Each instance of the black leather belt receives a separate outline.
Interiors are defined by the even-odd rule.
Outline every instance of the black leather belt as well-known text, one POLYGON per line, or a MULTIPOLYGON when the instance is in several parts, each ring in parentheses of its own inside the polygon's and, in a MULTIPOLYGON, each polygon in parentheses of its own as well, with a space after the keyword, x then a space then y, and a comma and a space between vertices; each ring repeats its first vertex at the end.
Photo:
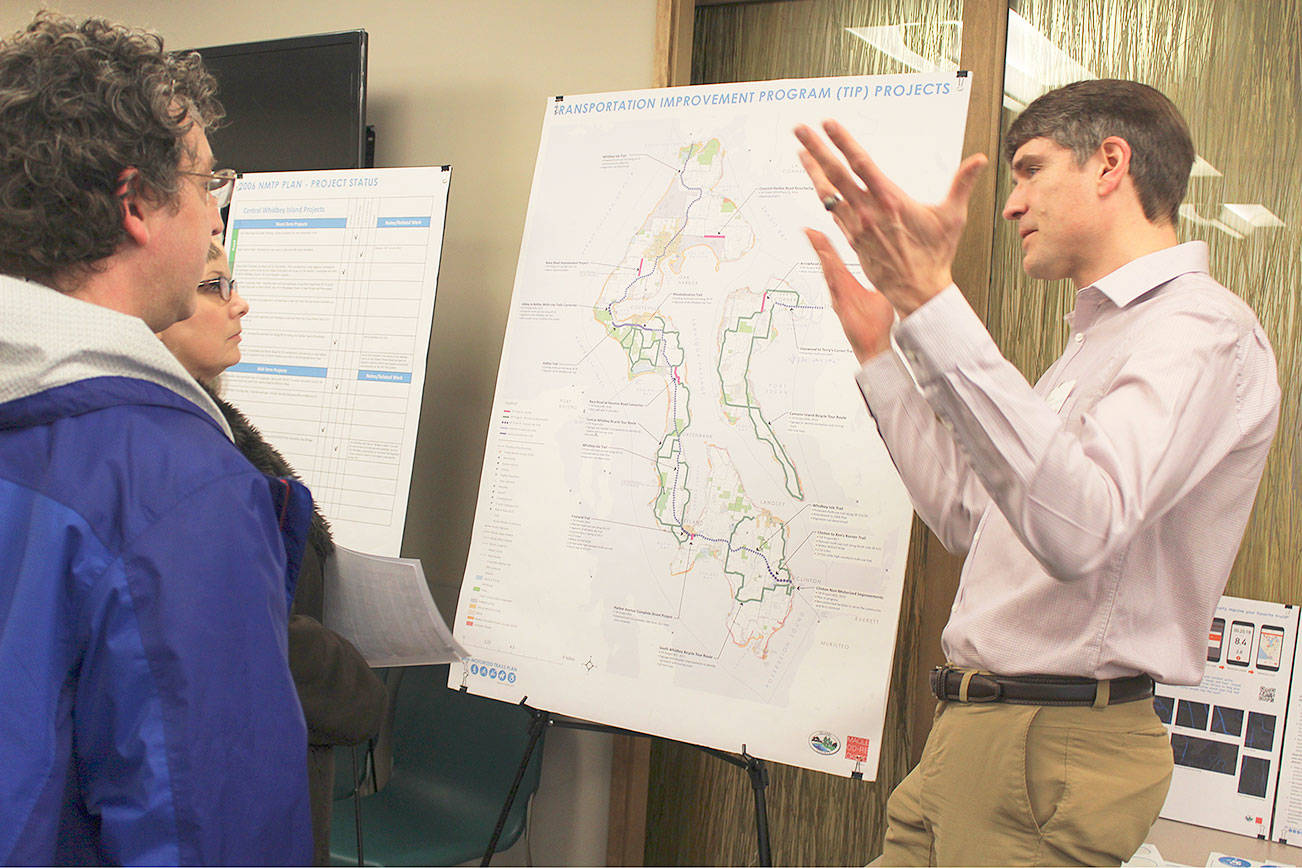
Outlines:
POLYGON ((1148 698, 1153 695, 1153 680, 1147 674, 1102 681, 1085 678, 1041 675, 1021 676, 1000 676, 947 665, 934 668, 930 676, 931 691, 940 700, 973 703, 1002 702, 1006 703, 1059 706, 1102 706, 1119 704, 1148 698))

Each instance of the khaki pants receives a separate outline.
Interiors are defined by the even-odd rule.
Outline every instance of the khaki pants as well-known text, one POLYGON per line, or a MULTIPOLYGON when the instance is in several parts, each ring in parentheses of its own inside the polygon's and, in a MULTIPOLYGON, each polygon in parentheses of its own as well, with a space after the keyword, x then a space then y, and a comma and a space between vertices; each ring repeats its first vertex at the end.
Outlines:
POLYGON ((893 792, 887 806, 888 822, 881 865, 1116 865, 1129 858, 1145 838, 1165 799, 1174 765, 1169 739, 1150 702, 1142 700, 1101 708, 940 702, 921 761, 893 792))

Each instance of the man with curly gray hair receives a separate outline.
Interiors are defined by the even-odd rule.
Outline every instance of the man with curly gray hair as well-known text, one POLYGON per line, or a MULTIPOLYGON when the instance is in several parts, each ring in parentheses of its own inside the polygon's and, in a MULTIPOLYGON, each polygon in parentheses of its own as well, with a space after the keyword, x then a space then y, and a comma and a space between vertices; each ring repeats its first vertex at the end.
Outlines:
POLYGON ((218 408, 153 334, 192 314, 211 238, 222 230, 218 200, 228 196, 234 173, 217 170, 205 131, 223 115, 198 55, 170 55, 157 35, 92 18, 81 22, 42 12, 22 31, 0 42, 0 697, 0 864, 307 864, 312 856, 305 766, 306 732, 287 663, 288 609, 310 514, 310 497, 298 482, 259 475, 240 455, 218 408))

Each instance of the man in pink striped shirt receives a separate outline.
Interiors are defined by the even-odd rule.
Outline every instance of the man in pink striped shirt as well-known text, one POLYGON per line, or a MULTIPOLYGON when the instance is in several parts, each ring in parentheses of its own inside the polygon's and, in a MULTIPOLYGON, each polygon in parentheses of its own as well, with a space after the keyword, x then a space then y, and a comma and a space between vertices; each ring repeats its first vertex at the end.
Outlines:
POLYGON ((945 200, 933 207, 914 202, 885 176, 861 147, 834 121, 823 127, 839 155, 807 126, 796 131, 814 187, 855 251, 874 289, 859 285, 821 232, 807 231, 822 264, 833 304, 861 366, 857 382, 919 514, 951 551, 966 553, 960 584, 941 642, 950 664, 931 676, 940 705, 921 762, 890 797, 885 864, 1119 864, 1141 844, 1164 801, 1173 768, 1168 738, 1151 705, 1152 683, 1194 684, 1201 679, 1209 624, 1238 549, 1278 420, 1279 390, 1271 348, 1251 308, 1209 276, 1206 244, 1177 242, 1176 223, 1195 153, 1185 121, 1170 100, 1152 88, 1128 81, 1094 79, 1058 88, 1034 101, 1011 126, 1004 147, 1016 182, 1002 215, 1017 224, 1029 277, 1073 281, 1077 294, 1065 351, 1033 387, 1001 353, 952 280, 951 267, 972 187, 987 158, 977 154, 962 163, 945 200))

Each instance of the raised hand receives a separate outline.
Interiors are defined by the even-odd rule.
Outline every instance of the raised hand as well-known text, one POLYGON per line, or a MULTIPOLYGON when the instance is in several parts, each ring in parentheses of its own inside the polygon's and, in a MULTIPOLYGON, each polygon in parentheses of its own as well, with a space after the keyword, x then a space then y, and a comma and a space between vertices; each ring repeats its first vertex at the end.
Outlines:
MULTIPOLYGON (((838 122, 826 121, 823 129, 840 154, 835 153, 812 128, 801 125, 794 131, 803 148, 799 156, 820 198, 832 196, 840 200, 829 210, 850 243, 873 287, 883 294, 902 318, 952 283, 951 266, 966 218, 968 203, 975 181, 988 159, 982 154, 971 155, 959 166, 945 200, 935 205, 923 205, 907 195, 881 171, 868 154, 838 122)), ((866 292, 848 273, 836 280, 845 289, 847 279, 866 292)), ((814 243, 827 276, 827 257, 814 243)), ((861 300, 853 304, 854 309, 864 309, 869 303, 861 300)), ((844 297, 838 314, 850 304, 844 297)), ((854 335, 850 342, 860 351, 854 335)), ((842 318, 849 337, 851 328, 842 318)))
POLYGON ((866 288, 850 273, 827 237, 817 230, 806 229, 805 233, 818 256, 830 293, 832 306, 840 321, 853 350, 860 363, 890 348, 890 332, 896 316, 891 304, 884 295, 866 288))

